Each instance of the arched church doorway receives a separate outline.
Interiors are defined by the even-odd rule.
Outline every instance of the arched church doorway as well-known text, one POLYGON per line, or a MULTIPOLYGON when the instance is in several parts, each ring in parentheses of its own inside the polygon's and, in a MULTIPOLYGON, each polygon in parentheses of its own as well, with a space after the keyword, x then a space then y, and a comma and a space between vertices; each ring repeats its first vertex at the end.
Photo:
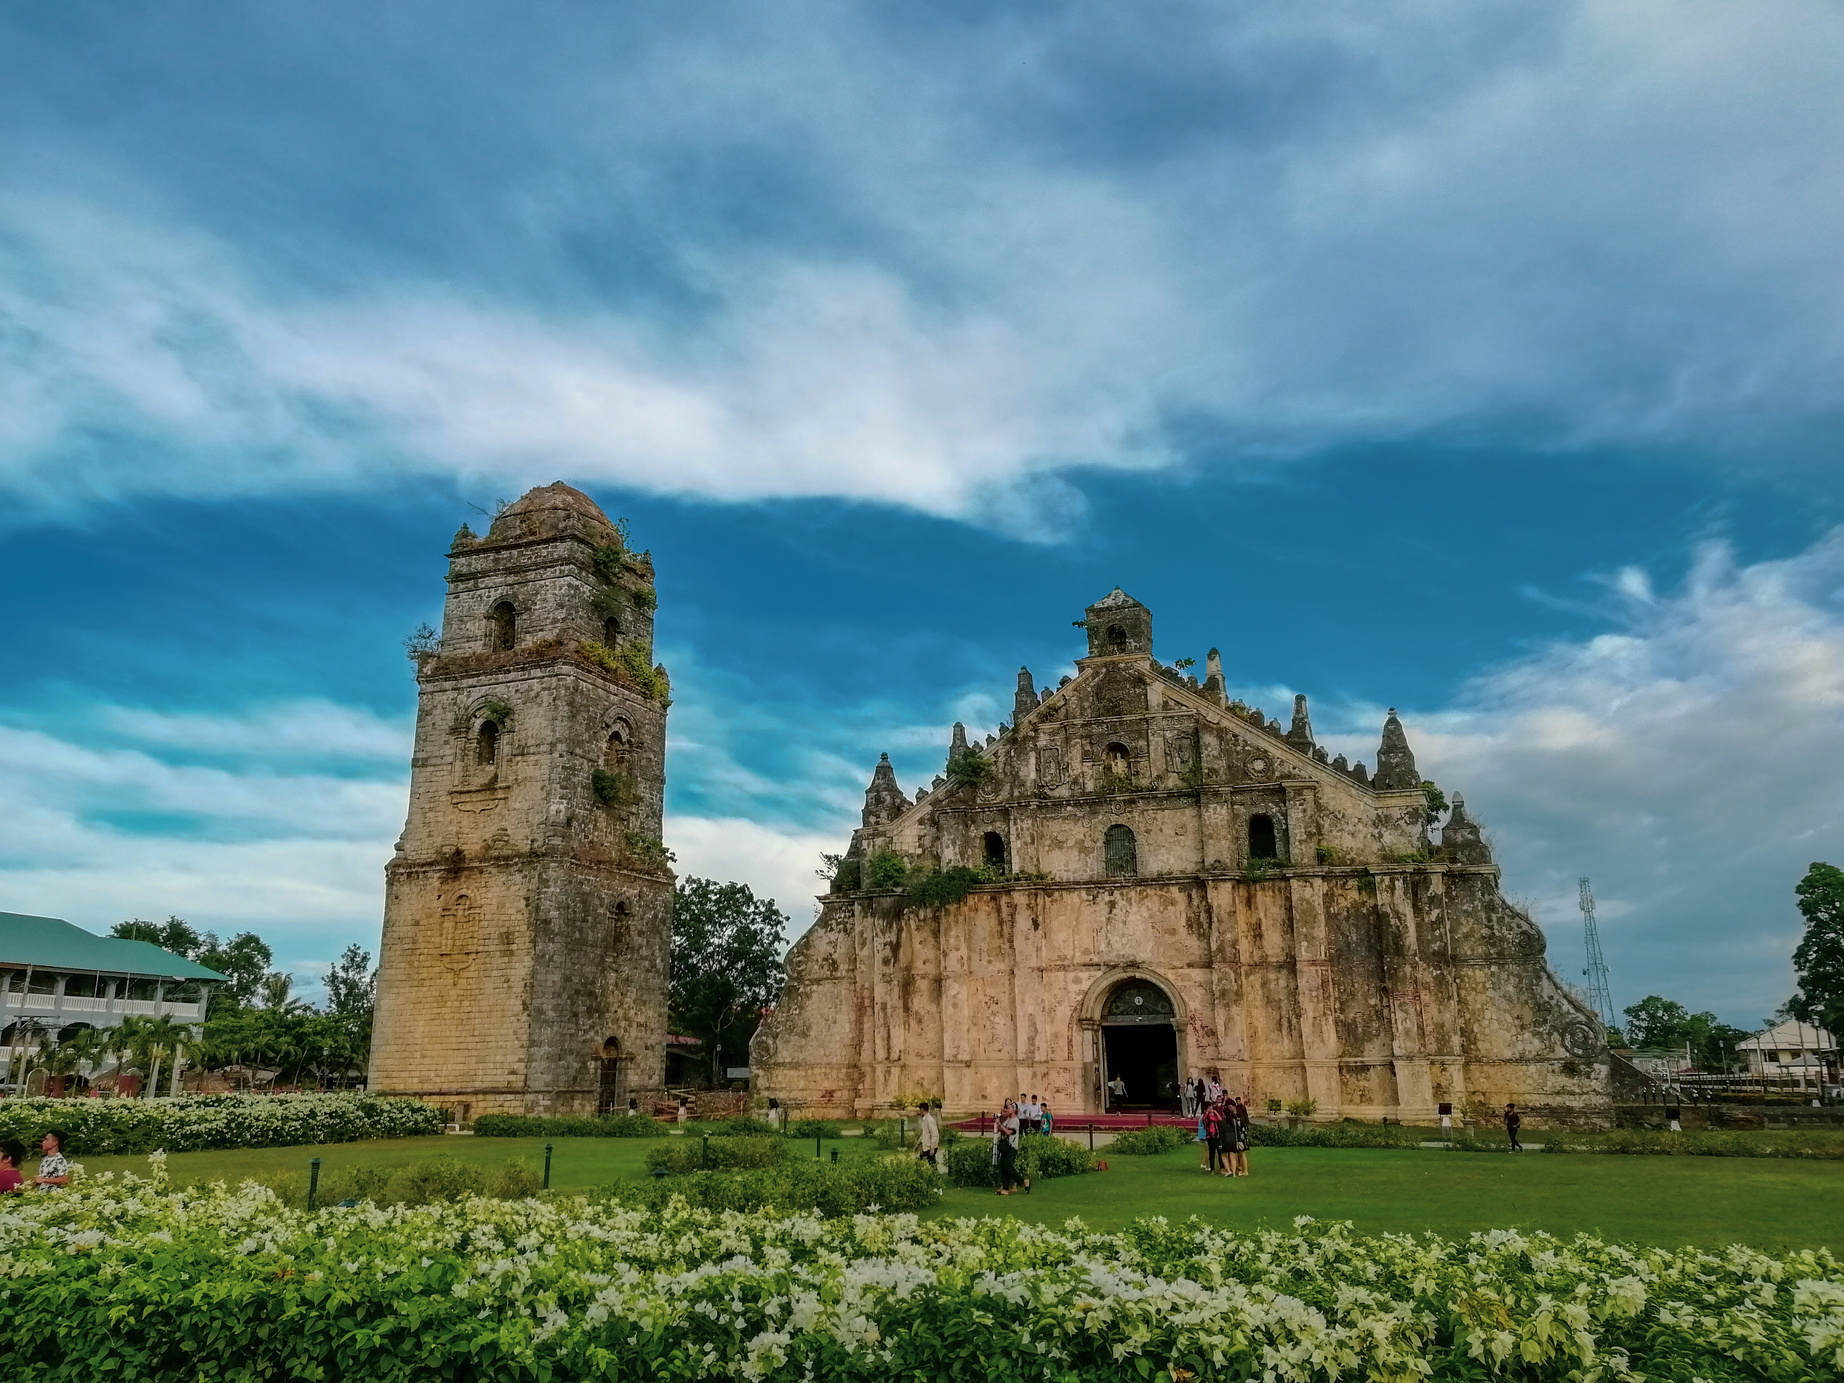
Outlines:
POLYGON ((1102 1008, 1101 1027, 1104 1068, 1104 1110, 1110 1112, 1177 1109, 1179 1072, 1175 1007, 1170 996, 1152 981, 1136 978, 1125 980, 1109 994, 1102 1008))

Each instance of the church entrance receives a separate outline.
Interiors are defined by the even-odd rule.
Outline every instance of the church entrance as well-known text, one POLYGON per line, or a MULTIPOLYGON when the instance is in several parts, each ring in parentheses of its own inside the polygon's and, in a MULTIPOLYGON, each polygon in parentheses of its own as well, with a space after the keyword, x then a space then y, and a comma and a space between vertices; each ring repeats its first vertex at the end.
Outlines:
POLYGON ((1177 1110, 1179 1071, 1175 1013, 1170 996, 1150 981, 1135 979, 1124 982, 1110 994, 1103 1009, 1101 1034, 1104 1066, 1104 1109, 1108 1112, 1177 1110))

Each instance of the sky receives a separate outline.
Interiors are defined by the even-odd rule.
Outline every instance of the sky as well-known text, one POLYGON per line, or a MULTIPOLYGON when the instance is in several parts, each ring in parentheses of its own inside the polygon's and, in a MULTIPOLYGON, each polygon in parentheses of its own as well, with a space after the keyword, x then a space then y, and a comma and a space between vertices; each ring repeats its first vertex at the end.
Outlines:
POLYGON ((1233 692, 1278 714, 1301 691, 1329 748, 1372 762, 1383 714, 1398 707, 1421 767, 1487 825, 1511 895, 1544 925, 1562 978, 1581 980, 1576 878, 1592 876, 1616 1006, 1657 992, 1753 1028, 1792 992, 1793 885, 1810 861, 1844 857, 1844 14, 1833 5, 1534 1, 1513 11, 1462 4, 975 4, 214 6, 168 2, 0 12, 0 564, 12 633, 0 669, 0 910, 57 915, 99 931, 131 915, 262 934, 308 998, 345 944, 377 947, 384 866, 403 821, 415 686, 400 640, 439 612, 449 536, 529 486, 565 479, 629 522, 659 571, 658 654, 673 674, 667 836, 683 872, 745 881, 806 927, 820 852, 842 850, 880 751, 909 790, 938 771, 954 720, 983 735, 1007 715, 1018 666, 1053 685, 1082 650, 1070 620, 1117 583, 1152 608, 1162 658, 1222 653, 1233 692))

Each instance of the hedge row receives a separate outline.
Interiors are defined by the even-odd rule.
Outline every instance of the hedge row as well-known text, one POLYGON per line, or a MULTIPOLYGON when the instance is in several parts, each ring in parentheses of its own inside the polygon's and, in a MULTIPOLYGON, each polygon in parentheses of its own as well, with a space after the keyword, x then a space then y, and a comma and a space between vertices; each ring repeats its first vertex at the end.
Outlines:
POLYGON ((286 1095, 219 1095, 154 1099, 29 1099, 0 1101, 0 1139, 16 1139, 33 1149, 48 1131, 60 1130, 69 1135, 67 1152, 98 1155, 315 1144, 441 1134, 441 1113, 419 1101, 337 1093, 286 1095))
MULTIPOLYGON (((1095 1168, 1095 1156, 1084 1148, 1053 1135, 1023 1134, 1020 1139, 1017 1166, 1020 1175, 1033 1181, 1089 1172, 1095 1168)), ((993 1141, 989 1137, 971 1138, 943 1146, 949 1175, 957 1185, 973 1187, 997 1187, 998 1169, 993 1157, 993 1141)))
POLYGON ((628 1137, 651 1138, 668 1136, 666 1127, 650 1117, 642 1115, 623 1115, 592 1117, 548 1117, 490 1114, 477 1117, 470 1127, 478 1137, 628 1137))
POLYGON ((879 1211, 915 1211, 934 1205, 941 1195, 942 1175, 928 1164, 911 1159, 858 1156, 836 1162, 796 1157, 771 1166, 742 1170, 696 1171, 640 1183, 627 1183, 608 1189, 605 1198, 627 1205, 663 1210, 677 1200, 692 1208, 717 1211, 815 1213, 824 1216, 853 1215, 879 1211))
POLYGON ((772 1166, 786 1160, 793 1146, 788 1140, 777 1137, 721 1137, 709 1139, 688 1137, 667 1142, 648 1151, 646 1160, 649 1169, 679 1175, 705 1170, 760 1168, 772 1166))

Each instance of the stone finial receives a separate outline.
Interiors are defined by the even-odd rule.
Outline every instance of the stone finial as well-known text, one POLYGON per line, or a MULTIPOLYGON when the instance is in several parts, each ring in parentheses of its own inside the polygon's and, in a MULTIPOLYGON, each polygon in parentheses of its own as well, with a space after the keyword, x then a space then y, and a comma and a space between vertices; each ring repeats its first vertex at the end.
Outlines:
POLYGON ((1358 761, 1352 768, 1351 773, 1354 779, 1361 784, 1370 785, 1370 778, 1366 766, 1362 761, 1358 761))
POLYGON ((951 740, 947 760, 947 766, 951 769, 956 756, 968 751, 969 746, 964 724, 959 722, 955 722, 952 729, 951 740))
POLYGON ((881 755, 866 792, 861 825, 868 828, 884 824, 893 819, 910 805, 899 786, 887 753, 881 755))
POLYGON ((1344 755, 1338 754, 1331 762, 1331 766, 1336 770, 1342 773, 1348 773, 1350 769, 1349 765, 1344 755))
POLYGON ((1483 838, 1479 825, 1466 813, 1463 797, 1456 793, 1451 802, 1451 812, 1442 831, 1442 852, 1451 861, 1464 864, 1490 864, 1493 860, 1490 846, 1483 838))
POLYGON ((1314 743, 1308 710, 1307 697, 1303 694, 1295 695, 1291 726, 1286 736, 1288 740, 1303 749, 1310 750, 1314 743))
POLYGON ((476 542, 476 536, 469 525, 464 522, 457 531, 450 546, 459 546, 476 542))
POLYGON ((1034 688, 1034 680, 1028 668, 1021 667, 1017 676, 1015 696, 1013 724, 1017 725, 1040 704, 1034 688))
POLYGON ((1383 729, 1374 784, 1380 791, 1403 790, 1419 787, 1421 780, 1401 723, 1394 708, 1390 708, 1383 729))

